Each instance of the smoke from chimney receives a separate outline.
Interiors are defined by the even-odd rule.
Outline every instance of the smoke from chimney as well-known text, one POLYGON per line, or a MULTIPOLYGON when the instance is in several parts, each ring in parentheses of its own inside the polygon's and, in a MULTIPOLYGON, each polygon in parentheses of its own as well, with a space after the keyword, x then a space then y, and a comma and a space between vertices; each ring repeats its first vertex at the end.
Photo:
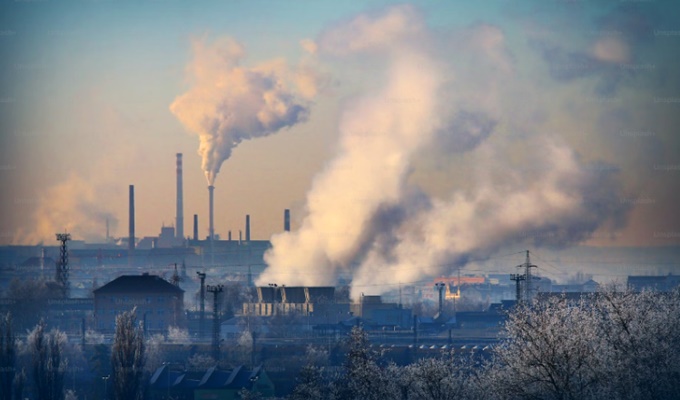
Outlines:
POLYGON ((290 211, 289 209, 285 209, 284 212, 284 221, 283 228, 285 232, 289 232, 290 230, 290 211))
POLYGON ((135 247, 135 210, 134 189, 134 185, 129 185, 129 242, 128 246, 131 253, 135 247))
POLYGON ((245 239, 248 243, 250 240, 250 215, 246 215, 245 230, 245 239))
POLYGON ((214 240, 214 187, 215 186, 212 185, 208 186, 209 194, 209 235, 208 237, 210 241, 214 240))
POLYGON ((195 214, 193 216, 193 240, 197 241, 198 239, 199 241, 198 230, 198 216, 199 215, 195 214))
POLYGON ((177 117, 187 130, 199 136, 200 143, 198 151, 202 158, 202 167, 209 185, 213 184, 223 162, 229 158, 233 149, 242 141, 273 134, 307 119, 309 101, 304 98, 305 94, 314 94, 316 90, 302 90, 299 82, 305 81, 308 86, 315 83, 313 72, 306 69, 294 69, 281 62, 266 62, 254 67, 245 67, 240 64, 245 54, 244 48, 232 38, 221 38, 212 43, 201 40, 193 43, 194 58, 188 69, 192 74, 194 85, 189 91, 177 97, 170 106, 171 112, 177 117), (312 78, 299 80, 306 72, 312 78), (298 86, 295 91, 291 86, 294 81, 298 86))
POLYGON ((177 157, 176 164, 177 181, 176 184, 177 188, 176 201, 176 238, 180 239, 184 239, 183 210, 183 190, 182 153, 177 153, 176 156, 177 157))

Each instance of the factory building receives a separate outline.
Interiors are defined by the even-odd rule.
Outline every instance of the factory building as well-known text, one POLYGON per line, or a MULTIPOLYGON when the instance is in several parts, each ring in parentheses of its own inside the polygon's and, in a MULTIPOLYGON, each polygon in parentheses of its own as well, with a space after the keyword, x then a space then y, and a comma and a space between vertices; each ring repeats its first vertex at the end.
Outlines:
POLYGON ((244 315, 264 316, 283 315, 291 315, 295 314, 304 316, 341 313, 348 314, 349 310, 349 302, 343 303, 336 302, 335 297, 335 287, 298 287, 276 286, 255 287, 257 300, 253 302, 244 303, 243 308, 244 315))
POLYGON ((115 320, 117 315, 136 307, 136 313, 138 321, 143 321, 146 333, 166 333, 169 326, 183 327, 185 318, 183 313, 184 307, 184 290, 157 276, 145 273, 141 275, 123 275, 93 291, 94 297, 95 326, 97 331, 104 333, 113 333, 115 329, 115 320))
POLYGON ((381 296, 362 296, 360 303, 352 304, 352 314, 363 319, 366 325, 371 326, 391 327, 400 328, 407 328, 411 326, 412 310, 405 308, 398 304, 394 303, 383 303, 381 296))

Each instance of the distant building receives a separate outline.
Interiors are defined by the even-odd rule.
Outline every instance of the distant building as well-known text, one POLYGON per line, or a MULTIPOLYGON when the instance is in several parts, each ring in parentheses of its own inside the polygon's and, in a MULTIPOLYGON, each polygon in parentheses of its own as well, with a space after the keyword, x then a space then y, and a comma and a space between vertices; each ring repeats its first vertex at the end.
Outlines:
POLYGON ((381 296, 362 296, 360 304, 352 304, 352 314, 358 317, 361 317, 365 324, 370 327, 391 327, 403 329, 409 328, 412 324, 412 310, 401 306, 395 303, 383 303, 381 296))
POLYGON ((169 326, 177 326, 182 327, 184 323, 184 291, 177 286, 170 283, 158 276, 146 274, 140 275, 123 275, 93 291, 94 297, 95 326, 98 331, 104 333, 113 333, 115 329, 115 319, 118 314, 136 307, 137 320, 144 322, 144 326, 147 333, 166 332, 169 326))
POLYGON ((539 292, 565 293, 591 293, 596 292, 600 289, 600 284, 592 279, 588 279, 587 281, 580 283, 554 284, 551 285, 550 290, 543 290, 539 292))
MULTIPOLYGON (((286 315, 295 314, 305 316, 312 314, 316 315, 333 311, 328 309, 334 304, 337 304, 335 300, 335 287, 293 287, 281 286, 277 287, 267 286, 254 288, 258 300, 243 304, 243 315, 266 316, 272 316, 278 314, 286 315)), ((345 304, 346 311, 349 311, 349 305, 345 304)))
POLYGON ((650 290, 664 292, 670 291, 679 286, 680 286, 680 275, 670 275, 654 276, 628 276, 628 286, 631 290, 636 291, 650 290))

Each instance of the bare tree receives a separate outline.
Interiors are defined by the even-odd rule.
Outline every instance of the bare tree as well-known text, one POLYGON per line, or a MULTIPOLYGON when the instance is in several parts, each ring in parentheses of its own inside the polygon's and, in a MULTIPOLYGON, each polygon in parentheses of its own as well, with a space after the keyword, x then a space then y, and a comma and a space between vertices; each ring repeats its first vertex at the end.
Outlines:
POLYGON ((145 350, 142 327, 136 324, 136 309, 119 314, 116 318, 116 326, 111 356, 112 372, 114 395, 115 400, 141 400, 143 395, 142 386, 142 381, 144 364, 145 350))
POLYGON ((12 387, 15 376, 16 364, 16 344, 12 326, 12 318, 10 312, 0 317, 0 400, 10 400, 12 397, 12 387))
POLYGON ((595 323, 599 325, 599 334, 607 344, 606 351, 598 355, 604 360, 605 373, 607 378, 603 397, 626 399, 648 398, 657 399, 678 398, 678 387, 680 387, 680 289, 669 293, 660 293, 648 291, 636 293, 630 291, 616 292, 609 290, 602 291, 593 306, 595 323))
POLYGON ((367 333, 359 327, 354 326, 350 334, 348 340, 348 348, 347 358, 344 366, 345 370, 345 374, 344 378, 340 380, 340 396, 349 399, 375 399, 396 398, 395 393, 391 393, 391 385, 389 385, 389 380, 384 371, 378 364, 378 354, 370 349, 367 333))
POLYGON ((64 396, 64 375, 67 362, 63 357, 63 350, 67 341, 66 336, 63 332, 54 329, 48 333, 45 332, 46 325, 42 320, 29 334, 28 341, 33 360, 33 378, 38 399, 43 400, 63 400, 64 396))
POLYGON ((592 399, 606 398, 623 399, 663 399, 678 398, 677 389, 680 384, 680 292, 666 293, 616 291, 608 289, 577 301, 571 301, 564 297, 538 302, 513 310, 506 325, 507 340, 495 349, 495 359, 485 378, 490 395, 499 398, 592 399))
POLYGON ((13 400, 23 400, 23 392, 26 380, 26 375, 25 370, 22 369, 21 371, 15 374, 13 384, 13 400))

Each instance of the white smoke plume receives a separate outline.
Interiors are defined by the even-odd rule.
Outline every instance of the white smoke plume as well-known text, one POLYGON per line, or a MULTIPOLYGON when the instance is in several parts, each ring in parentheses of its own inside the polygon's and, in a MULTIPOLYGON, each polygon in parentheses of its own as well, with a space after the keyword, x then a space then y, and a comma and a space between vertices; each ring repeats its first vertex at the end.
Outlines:
POLYGON ((253 67, 242 66, 241 62, 245 55, 244 47, 231 38, 222 38, 210 43, 205 40, 196 40, 193 46, 194 58, 188 68, 193 85, 189 91, 177 97, 170 106, 171 111, 189 131, 199 136, 200 143, 198 152, 202 159, 202 166, 209 184, 213 184, 223 162, 230 157, 232 151, 241 141, 269 135, 306 120, 308 113, 308 100, 305 96, 316 95, 315 77, 309 68, 297 70, 288 67, 284 60, 272 60, 253 67))
POLYGON ((323 172, 317 176, 307 198, 307 215, 298 231, 274 236, 272 240, 273 249, 265 255, 269 268, 259 277, 259 283, 282 282, 289 284, 334 284, 339 269, 348 267, 366 240, 373 216, 385 204, 398 203, 403 196, 405 181, 413 155, 436 131, 437 91, 440 85, 440 70, 416 39, 425 40, 424 22, 410 7, 393 7, 386 13, 371 17, 361 16, 325 33, 319 40, 319 51, 334 56, 365 54, 380 54, 389 59, 388 82, 383 89, 355 101, 344 114, 339 128, 341 136, 339 153, 323 172))
POLYGON ((518 138, 494 138, 501 119, 519 130, 521 116, 506 115, 501 89, 504 81, 513 75, 512 58, 504 49, 502 31, 490 26, 478 25, 461 35, 467 42, 460 47, 476 64, 468 76, 478 80, 477 88, 467 89, 435 51, 437 46, 418 11, 408 6, 394 6, 378 14, 362 15, 333 27, 317 38, 315 50, 326 57, 380 59, 387 63, 386 84, 379 90, 352 101, 341 118, 339 150, 333 160, 317 175, 307 196, 306 215, 298 230, 272 236, 272 249, 264 255, 268 266, 256 283, 263 285, 274 282, 287 285, 335 285, 340 274, 351 275, 353 299, 362 293, 379 294, 403 284, 449 272, 474 257, 487 257, 498 248, 514 243, 565 245, 583 240, 604 222, 619 217, 626 209, 619 200, 619 189, 611 169, 581 161, 578 155, 559 139, 522 133, 518 138), (420 189, 410 180, 419 158, 428 158, 428 152, 435 157, 454 157, 465 154, 472 167, 465 184, 439 199, 420 189), (517 146, 532 158, 518 163, 517 146), (475 42, 474 50, 464 48, 475 42))
MULTIPOLYGON (((371 249, 354 272, 352 294, 355 299, 363 291, 376 291, 380 293, 391 290, 400 282, 415 282, 426 276, 436 276, 443 273, 451 273, 470 259, 483 259, 501 247, 515 243, 562 246, 583 240, 605 220, 621 214, 627 207, 620 202, 619 189, 612 177, 613 172, 597 164, 585 165, 570 148, 555 139, 547 138, 526 143, 526 152, 531 155, 531 171, 505 171, 501 183, 487 172, 507 168, 511 162, 504 157, 503 150, 489 144, 481 147, 472 161, 485 167, 469 178, 475 181, 471 191, 455 190, 446 200, 436 199, 411 219, 390 230, 380 230, 381 239, 373 242, 371 249), (378 244, 388 241, 391 245, 385 249, 378 244)), ((399 207, 412 207, 406 202, 399 207)))

